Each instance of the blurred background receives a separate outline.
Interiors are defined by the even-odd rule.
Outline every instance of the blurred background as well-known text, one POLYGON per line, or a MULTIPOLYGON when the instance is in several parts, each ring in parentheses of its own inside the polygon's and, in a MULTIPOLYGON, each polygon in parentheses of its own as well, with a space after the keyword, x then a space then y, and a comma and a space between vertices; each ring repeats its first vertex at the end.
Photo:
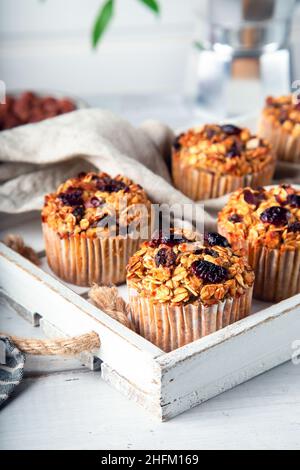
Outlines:
MULTIPOLYGON (((210 49, 224 59, 231 45, 229 36, 212 38, 211 24, 225 18, 229 11, 233 23, 237 21, 228 6, 237 9, 238 0, 216 1, 217 14, 210 11, 213 2, 202 0, 159 0, 160 14, 156 14, 137 0, 120 0, 116 2, 113 21, 95 50, 91 44, 91 32, 94 21, 102 4, 101 0, 0 0, 0 79, 6 83, 7 89, 56 90, 79 96, 92 105, 109 107, 126 115, 129 104, 133 120, 144 118, 139 97, 143 96, 143 104, 152 106, 152 116, 159 115, 160 107, 174 109, 177 105, 178 119, 170 116, 174 125, 180 125, 190 112, 204 111, 212 115, 238 114, 242 111, 247 112, 247 101, 253 107, 261 98, 255 87, 251 89, 255 78, 261 80, 256 65, 241 78, 240 70, 247 70, 247 65, 242 63, 239 67, 239 78, 243 79, 243 86, 239 93, 240 99, 245 101, 243 105, 239 101, 239 110, 234 105, 235 99, 226 91, 227 105, 224 101, 223 83, 229 72, 210 67, 212 60, 203 54, 203 49, 210 49), (227 41, 229 45, 218 50, 207 41, 211 39, 218 42, 227 41), (206 95, 214 95, 214 103, 204 103, 206 95), (228 109, 228 95, 232 109, 228 109), (216 78, 214 84, 211 75, 216 78), (248 92, 245 98, 244 89, 248 92)), ((289 8, 289 45, 293 46, 293 58, 300 54, 300 5, 292 0, 255 0, 242 2, 244 11, 248 4, 260 16, 265 24, 270 16, 274 22, 272 27, 275 31, 278 19, 274 13, 289 8)), ((275 92, 279 82, 281 91, 289 91, 291 80, 300 77, 300 64, 291 57, 283 59, 284 65, 275 66, 269 76, 273 75, 273 82, 262 92, 275 92), (292 77, 281 76, 280 69, 293 67, 292 77)), ((250 23, 257 19, 251 12, 250 23)), ((286 49, 285 43, 277 46, 286 49)))

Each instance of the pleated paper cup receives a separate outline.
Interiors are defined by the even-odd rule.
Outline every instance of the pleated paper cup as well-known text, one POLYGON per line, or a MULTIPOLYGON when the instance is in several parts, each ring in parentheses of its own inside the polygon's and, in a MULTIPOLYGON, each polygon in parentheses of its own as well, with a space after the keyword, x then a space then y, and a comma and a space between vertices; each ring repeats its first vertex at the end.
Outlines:
POLYGON ((223 301, 210 306, 206 306, 199 302, 196 302, 175 306, 168 303, 159 303, 155 302, 149 298, 139 295, 135 289, 129 287, 129 301, 131 312, 131 318, 135 326, 137 332, 151 342, 166 352, 168 352, 212 333, 233 323, 246 317, 250 314, 252 295, 252 287, 248 288, 243 295, 233 298, 228 298, 223 301))
POLYGON ((241 176, 215 174, 206 170, 199 169, 187 164, 181 160, 178 152, 174 152, 172 156, 172 174, 175 187, 187 196, 196 201, 209 199, 219 197, 234 191, 242 187, 248 186, 254 188, 270 184, 275 170, 275 161, 267 165, 258 173, 249 174, 241 176))
POLYGON ((280 125, 276 126, 276 124, 262 114, 259 125, 259 129, 258 133, 260 137, 267 139, 270 143, 278 160, 289 162, 298 163, 300 162, 300 136, 294 136, 282 128, 280 125))
POLYGON ((281 251, 278 249, 269 249, 263 246, 257 246, 254 244, 248 244, 248 256, 249 264, 252 266, 255 273, 254 297, 261 300, 272 302, 278 302, 294 295, 300 292, 300 249, 289 251, 281 251))
POLYGON ((59 235, 45 223, 42 223, 47 260, 50 267, 56 275, 67 282, 81 286, 90 286, 94 283, 105 285, 112 284, 121 284, 125 282, 126 278, 126 265, 129 259, 138 249, 142 239, 133 239, 130 235, 126 236, 117 236, 102 238, 89 238, 79 235, 61 239, 59 235))
POLYGON ((294 295, 300 292, 300 249, 282 251, 278 249, 270 249, 264 246, 249 242, 230 233, 219 222, 218 227, 219 233, 226 237, 233 249, 235 251, 245 255, 255 274, 254 290, 253 295, 256 299, 271 302, 278 302, 294 295))

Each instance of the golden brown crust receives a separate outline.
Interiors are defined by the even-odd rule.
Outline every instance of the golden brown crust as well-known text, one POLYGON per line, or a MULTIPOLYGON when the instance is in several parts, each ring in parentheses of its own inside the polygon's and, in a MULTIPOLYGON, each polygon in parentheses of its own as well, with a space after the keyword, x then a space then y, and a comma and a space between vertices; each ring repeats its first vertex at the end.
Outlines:
POLYGON ((90 238, 109 235, 113 232, 118 235, 124 228, 124 233, 131 222, 142 219, 145 214, 144 208, 149 215, 150 203, 143 188, 126 177, 119 175, 113 178, 103 172, 97 173, 91 172, 80 174, 76 177, 69 179, 58 187, 57 192, 45 195, 45 202, 42 212, 42 221, 46 223, 62 237, 79 236, 90 238), (109 216, 112 221, 110 227, 109 216))
POLYGON ((279 249, 282 251, 300 249, 300 191, 289 185, 279 185, 268 190, 263 188, 256 190, 249 188, 240 189, 232 194, 228 202, 219 214, 218 219, 218 225, 220 232, 227 236, 235 249, 241 248, 245 248, 245 242, 266 247, 270 249, 279 249))
POLYGON ((280 128, 286 132, 296 137, 300 137, 300 103, 295 103, 292 95, 286 95, 288 96, 272 97, 268 97, 265 103, 265 107, 263 110, 263 117, 269 121, 274 127, 280 128))
POLYGON ((134 289, 142 296, 151 298, 154 302, 175 304, 176 305, 199 301, 206 305, 217 303, 230 296, 235 297, 241 295, 253 284, 254 274, 244 258, 235 254, 229 246, 220 246, 207 242, 201 243, 194 234, 184 232, 184 238, 178 243, 170 242, 155 238, 148 242, 144 242, 139 251, 132 256, 127 267, 127 283, 129 287, 134 289), (202 274, 194 268, 201 266, 202 274))
POLYGON ((206 170, 214 174, 241 176, 254 173, 258 173, 274 162, 274 156, 271 150, 271 147, 267 141, 251 134, 249 130, 245 128, 241 128, 231 125, 221 125, 210 124, 197 128, 191 129, 184 133, 178 136, 174 144, 173 153, 178 156, 183 163, 199 170, 206 170))

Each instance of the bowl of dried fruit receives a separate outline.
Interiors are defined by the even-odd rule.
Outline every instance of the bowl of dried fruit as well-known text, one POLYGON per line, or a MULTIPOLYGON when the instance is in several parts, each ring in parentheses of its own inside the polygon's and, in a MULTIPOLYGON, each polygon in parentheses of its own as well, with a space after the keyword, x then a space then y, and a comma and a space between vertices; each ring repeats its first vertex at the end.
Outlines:
POLYGON ((0 105, 0 131, 11 129, 18 126, 31 123, 35 123, 47 119, 79 109, 87 108, 89 106, 84 101, 76 97, 60 92, 44 90, 45 91, 30 91, 14 90, 7 93, 5 103, 0 105))

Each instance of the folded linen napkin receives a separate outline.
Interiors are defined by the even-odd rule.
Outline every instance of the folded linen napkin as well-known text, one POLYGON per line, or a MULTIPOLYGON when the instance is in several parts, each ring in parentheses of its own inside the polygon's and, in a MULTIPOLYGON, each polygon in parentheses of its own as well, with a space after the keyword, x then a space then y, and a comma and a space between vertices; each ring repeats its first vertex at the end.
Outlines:
MULTIPOLYGON (((166 125, 153 121, 144 122, 139 128, 135 128, 123 119, 108 111, 97 109, 83 109, 37 123, 31 124, 0 132, 0 212, 18 213, 42 208, 45 193, 54 191, 61 182, 79 172, 97 168, 114 176, 119 173, 127 176, 143 186, 154 203, 179 204, 191 204, 193 202, 172 186, 168 166, 171 144, 174 134, 166 125)), ((216 216, 226 200, 226 196, 205 202, 205 212, 198 212, 203 215, 207 230, 214 229, 216 216)), ((287 181, 300 182, 300 166, 280 163, 278 166, 277 179, 287 181)))

